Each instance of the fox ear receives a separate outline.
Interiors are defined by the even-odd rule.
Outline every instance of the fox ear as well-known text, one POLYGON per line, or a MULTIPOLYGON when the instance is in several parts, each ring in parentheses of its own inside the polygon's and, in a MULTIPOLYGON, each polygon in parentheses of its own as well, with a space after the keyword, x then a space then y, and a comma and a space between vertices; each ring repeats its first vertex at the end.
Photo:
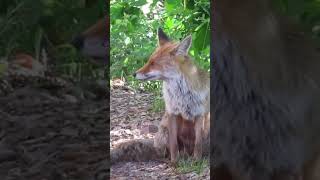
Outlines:
POLYGON ((176 53, 174 54, 179 55, 187 55, 190 47, 191 47, 192 41, 192 36, 190 35, 188 36, 180 42, 176 49, 176 53))
POLYGON ((158 45, 161 46, 170 41, 169 37, 165 34, 161 28, 158 28, 158 45))

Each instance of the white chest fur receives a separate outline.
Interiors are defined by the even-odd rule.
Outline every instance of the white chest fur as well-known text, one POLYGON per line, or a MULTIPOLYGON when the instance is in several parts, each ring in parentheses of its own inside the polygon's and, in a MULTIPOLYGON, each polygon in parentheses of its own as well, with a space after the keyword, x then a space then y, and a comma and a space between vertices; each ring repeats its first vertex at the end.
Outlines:
POLYGON ((185 119, 189 120, 193 120, 196 116, 203 115, 208 110, 206 101, 208 101, 209 95, 209 91, 210 90, 206 89, 199 91, 195 91, 191 89, 187 82, 184 78, 180 78, 175 80, 165 81, 163 84, 163 94, 165 102, 166 107, 166 111, 171 114, 180 115, 185 119))

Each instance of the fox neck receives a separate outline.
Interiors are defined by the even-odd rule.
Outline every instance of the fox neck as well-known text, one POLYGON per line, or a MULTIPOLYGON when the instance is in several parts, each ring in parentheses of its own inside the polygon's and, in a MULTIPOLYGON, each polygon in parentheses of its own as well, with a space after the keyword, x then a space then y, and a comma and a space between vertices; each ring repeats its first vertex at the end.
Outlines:
MULTIPOLYGON (((206 107, 208 103, 206 102, 209 98, 209 89, 204 85, 199 85, 208 83, 201 83, 199 73, 195 68, 193 73, 192 70, 186 71, 182 71, 172 78, 165 80, 163 86, 163 94, 165 102, 166 107, 166 111, 170 114, 181 115, 184 119, 189 120, 193 120, 195 117, 200 116, 207 112, 208 108, 206 107)), ((202 81, 207 82, 206 79, 202 79, 202 81)))
POLYGON ((175 69, 173 74, 168 78, 164 79, 164 84, 168 84, 172 85, 175 84, 179 87, 193 91, 198 91, 204 88, 205 87, 202 87, 204 83, 200 83, 205 79, 200 80, 200 70, 192 63, 190 59, 186 59, 179 61, 178 59, 177 66, 175 69))
POLYGON ((181 92, 182 93, 186 92, 188 90, 192 90, 192 87, 190 81, 182 74, 180 74, 176 76, 176 77, 164 80, 164 89, 168 89, 176 91, 177 90, 181 92))

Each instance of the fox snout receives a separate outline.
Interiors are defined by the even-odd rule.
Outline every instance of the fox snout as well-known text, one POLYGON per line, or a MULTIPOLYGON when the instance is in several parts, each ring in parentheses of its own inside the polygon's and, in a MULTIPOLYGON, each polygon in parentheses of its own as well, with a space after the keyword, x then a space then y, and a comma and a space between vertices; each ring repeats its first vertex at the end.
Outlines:
POLYGON ((84 45, 84 37, 80 35, 78 35, 74 37, 70 43, 78 50, 82 50, 82 49, 84 45))
POLYGON ((161 73, 158 71, 152 71, 144 73, 139 71, 139 70, 134 73, 133 74, 134 77, 139 80, 159 80, 161 76, 161 73))

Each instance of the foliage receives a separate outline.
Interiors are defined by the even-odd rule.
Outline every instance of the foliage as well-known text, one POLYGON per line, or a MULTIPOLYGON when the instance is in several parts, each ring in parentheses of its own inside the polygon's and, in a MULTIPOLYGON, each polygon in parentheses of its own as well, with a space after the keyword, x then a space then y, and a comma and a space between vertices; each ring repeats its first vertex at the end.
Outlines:
POLYGON ((152 109, 151 110, 155 112, 162 112, 164 110, 165 106, 165 104, 163 98, 162 99, 161 94, 160 92, 162 91, 156 91, 155 94, 155 98, 152 105, 152 109))
POLYGON ((301 24, 305 31, 311 33, 320 45, 320 1, 318 0, 274 0, 276 6, 278 10, 284 14, 289 16, 291 19, 297 23, 301 24))
POLYGON ((204 170, 206 168, 209 166, 209 163, 207 159, 203 159, 197 160, 192 159, 192 157, 189 157, 185 158, 180 158, 178 162, 177 169, 178 172, 181 173, 196 172, 197 174, 201 174, 204 170))
POLYGON ((99 17, 103 17, 104 1, 100 0, 92 1, 95 3, 88 4, 86 0, 40 0, 36 1, 32 0, 2 0, 0 3, 0 57, 7 57, 16 51, 30 53, 38 59, 40 54, 40 46, 47 44, 51 50, 50 59, 53 59, 59 66, 55 68, 62 73, 65 73, 71 76, 75 76, 79 78, 83 76, 94 76, 92 73, 92 69, 96 69, 96 67, 88 63, 87 59, 79 55, 77 51, 71 47, 68 43, 74 35, 80 33, 89 26, 97 21, 99 17))
POLYGON ((110 68, 111 78, 119 77, 124 78, 134 87, 142 87, 149 90, 159 90, 162 85, 158 82, 152 82, 142 83, 133 79, 131 74, 144 65, 157 44, 156 29, 161 26, 167 34, 174 39, 178 40, 185 37, 189 34, 192 34, 193 40, 193 44, 191 48, 191 54, 197 63, 204 68, 209 70, 210 64, 209 52, 210 28, 209 24, 210 16, 209 10, 210 6, 209 0, 166 0, 165 2, 152 0, 112 0, 110 13, 111 19, 111 30, 110 41, 111 47, 110 54, 111 70, 110 68))

